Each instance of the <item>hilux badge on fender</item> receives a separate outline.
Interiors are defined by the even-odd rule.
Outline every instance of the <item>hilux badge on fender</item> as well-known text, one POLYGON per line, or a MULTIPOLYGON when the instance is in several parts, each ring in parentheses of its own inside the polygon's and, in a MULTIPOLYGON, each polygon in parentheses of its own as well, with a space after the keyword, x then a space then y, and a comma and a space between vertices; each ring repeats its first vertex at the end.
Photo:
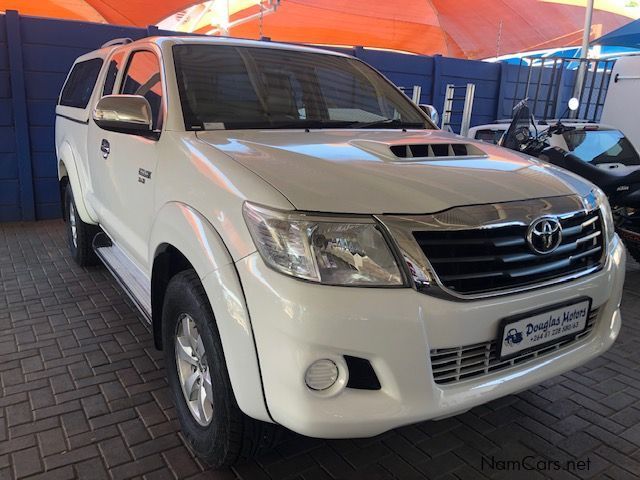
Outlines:
POLYGON ((556 250, 562 240, 562 228, 559 221, 553 217, 543 217, 532 222, 528 229, 526 238, 529 246, 533 251, 539 254, 548 254, 556 250))

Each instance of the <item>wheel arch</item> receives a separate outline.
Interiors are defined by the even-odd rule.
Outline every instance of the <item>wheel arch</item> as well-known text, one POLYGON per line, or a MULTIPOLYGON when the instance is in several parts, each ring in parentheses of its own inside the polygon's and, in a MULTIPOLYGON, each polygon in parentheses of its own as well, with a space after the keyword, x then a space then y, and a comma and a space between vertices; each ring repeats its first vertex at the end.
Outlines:
POLYGON ((154 344, 158 350, 162 350, 162 340, 161 327, 162 311, 166 289, 171 278, 182 271, 189 269, 193 269, 193 266, 182 252, 172 245, 168 243, 159 244, 152 267, 151 282, 151 302, 153 331, 154 344))
POLYGON ((85 202, 84 194, 85 190, 82 186, 73 151, 68 142, 63 142, 58 149, 58 177, 63 213, 65 208, 65 191, 67 184, 70 184, 73 193, 77 211, 82 221, 89 224, 97 224, 95 212, 92 211, 85 202))
POLYGON ((150 237, 151 293, 153 336, 157 348, 162 349, 162 307, 166 288, 173 275, 187 268, 192 268, 198 275, 208 297, 218 329, 234 394, 241 410, 251 417, 265 421, 271 421, 264 398, 259 362, 249 315, 240 280, 232 258, 223 240, 211 223, 198 211, 180 202, 169 202, 160 209, 153 224, 150 237))
POLYGON ((68 183, 69 185, 69 180, 68 175, 65 168, 64 169, 64 164, 61 164, 61 167, 59 167, 59 171, 63 173, 59 179, 59 192, 62 217, 65 222, 67 221, 66 202, 66 190, 68 183))

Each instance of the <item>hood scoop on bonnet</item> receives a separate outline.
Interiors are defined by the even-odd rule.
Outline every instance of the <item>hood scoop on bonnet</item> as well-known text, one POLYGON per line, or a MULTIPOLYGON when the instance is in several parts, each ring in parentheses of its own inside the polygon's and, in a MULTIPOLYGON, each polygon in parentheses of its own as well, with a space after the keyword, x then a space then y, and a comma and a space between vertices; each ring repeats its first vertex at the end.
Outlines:
POLYGON ((393 155, 398 158, 407 159, 425 159, 449 157, 487 157, 486 153, 473 144, 459 143, 426 143, 424 144, 415 144, 393 145, 389 147, 393 155))

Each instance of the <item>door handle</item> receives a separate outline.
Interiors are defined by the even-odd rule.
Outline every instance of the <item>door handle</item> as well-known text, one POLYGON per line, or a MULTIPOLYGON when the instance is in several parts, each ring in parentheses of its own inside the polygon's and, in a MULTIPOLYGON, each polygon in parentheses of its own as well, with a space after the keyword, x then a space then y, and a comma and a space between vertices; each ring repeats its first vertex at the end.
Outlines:
POLYGON ((104 139, 102 139, 101 144, 100 150, 101 150, 103 158, 106 160, 110 153, 110 144, 108 140, 104 139))

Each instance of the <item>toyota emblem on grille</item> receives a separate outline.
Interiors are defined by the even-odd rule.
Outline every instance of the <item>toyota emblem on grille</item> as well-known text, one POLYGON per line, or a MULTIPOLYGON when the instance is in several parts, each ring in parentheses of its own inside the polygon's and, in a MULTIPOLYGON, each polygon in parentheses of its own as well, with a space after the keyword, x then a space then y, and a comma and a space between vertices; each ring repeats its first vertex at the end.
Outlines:
POLYGON ((562 228, 559 221, 553 217, 543 217, 532 222, 527 231, 527 241, 531 249, 538 254, 548 254, 556 250, 562 240, 562 228))

